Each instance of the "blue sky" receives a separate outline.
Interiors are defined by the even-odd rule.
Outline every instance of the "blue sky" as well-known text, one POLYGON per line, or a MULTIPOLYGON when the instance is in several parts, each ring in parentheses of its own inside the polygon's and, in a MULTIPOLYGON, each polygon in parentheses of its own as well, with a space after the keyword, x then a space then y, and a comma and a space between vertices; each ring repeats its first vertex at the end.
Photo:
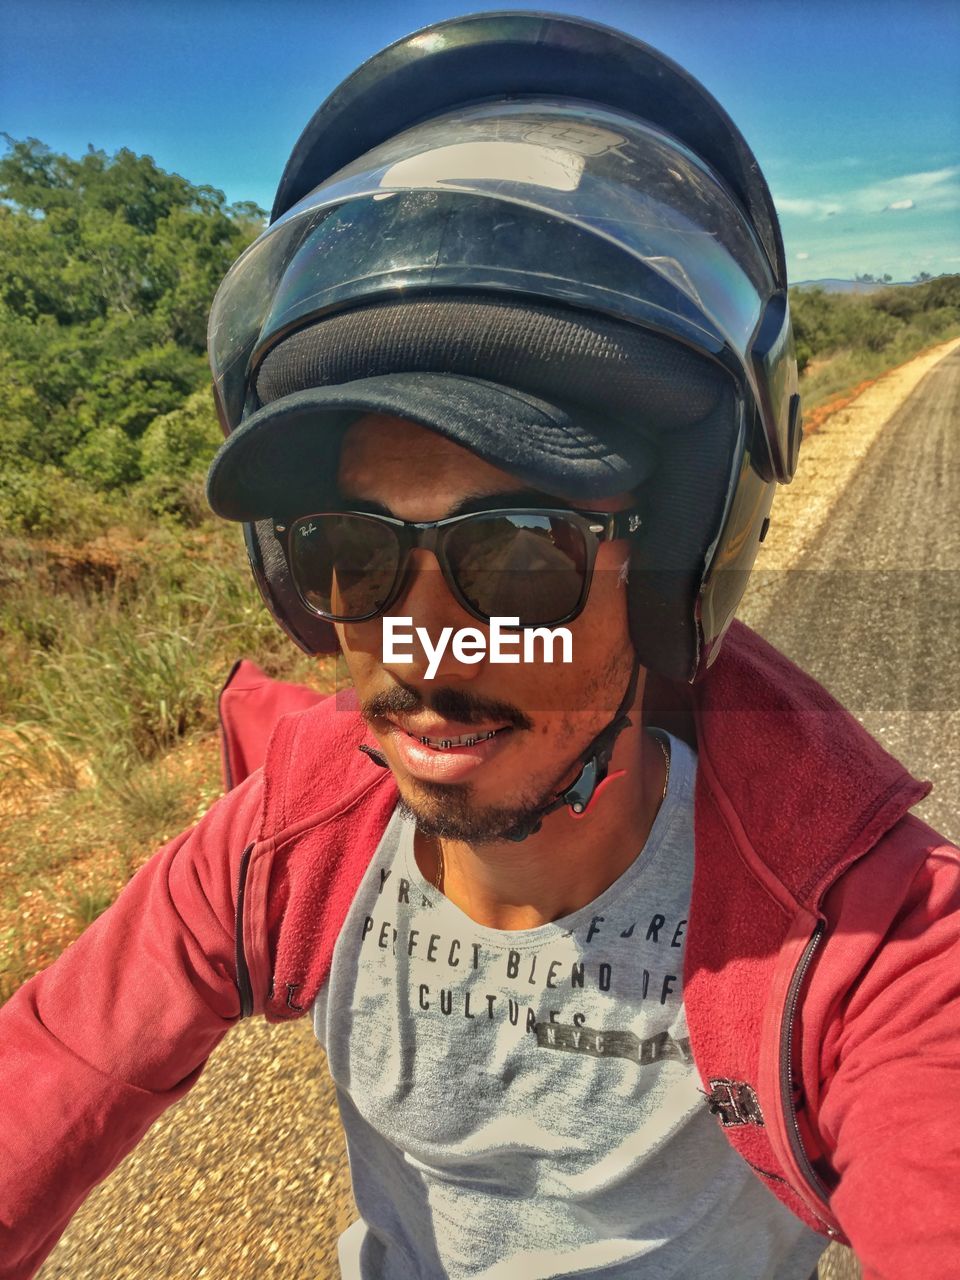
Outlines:
MULTIPOLYGON (((960 269, 960 6, 941 0, 599 0, 515 2, 508 7, 583 14, 635 34, 681 62, 709 88, 735 119, 759 158, 780 208, 792 280, 889 272, 896 280, 960 269)), ((163 167, 269 208, 287 154, 315 108, 344 75, 385 44, 429 22, 496 4, 323 0, 0 0, 0 129, 17 138, 36 136, 55 149, 79 155, 89 143, 111 152, 123 145, 149 154, 163 167)))

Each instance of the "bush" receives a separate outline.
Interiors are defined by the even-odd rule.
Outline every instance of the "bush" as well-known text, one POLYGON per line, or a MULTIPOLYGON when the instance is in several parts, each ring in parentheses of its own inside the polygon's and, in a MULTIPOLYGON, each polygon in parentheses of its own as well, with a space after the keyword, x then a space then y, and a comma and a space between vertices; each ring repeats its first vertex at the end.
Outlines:
POLYGON ((87 484, 66 474, 54 465, 27 465, 16 468, 8 464, 0 473, 0 534, 30 534, 38 536, 55 536, 74 543, 92 537, 106 529, 117 516, 116 509, 87 484))
POLYGON ((868 296, 868 304, 873 308, 908 323, 922 309, 922 297, 916 288, 892 288, 879 291, 868 296))
POLYGON ((272 672, 309 672, 316 663, 299 655, 264 609, 247 566, 238 529, 221 524, 192 531, 156 525, 146 538, 118 551, 110 541, 102 549, 90 548, 76 575, 56 588, 56 566, 50 564, 50 553, 27 544, 5 546, 6 579, 0 611, 0 664, 12 668, 17 678, 0 682, 0 708, 11 723, 21 725, 34 742, 37 734, 74 758, 87 762, 101 786, 157 756, 195 729, 215 724, 215 692, 235 657, 249 653, 272 672))
POLYGON ((797 350, 798 367, 802 374, 814 357, 828 348, 833 341, 832 324, 834 309, 830 300, 823 290, 818 288, 804 291, 795 290, 791 293, 790 304, 793 327, 797 350))
POLYGON ((171 479, 204 473, 223 438, 215 412, 209 388, 203 388, 189 396, 179 408, 153 419, 140 441, 140 465, 144 477, 163 477, 171 479))
POLYGON ((67 455, 64 465, 69 474, 84 479, 93 488, 111 490, 129 486, 140 478, 140 451, 137 443, 116 425, 106 425, 97 428, 87 435, 82 442, 67 455))
POLYGON ((143 480, 131 495, 135 510, 142 514, 146 521, 155 523, 159 520, 189 529, 199 529, 212 518, 205 491, 205 477, 202 473, 183 476, 158 473, 143 480))
POLYGON ((895 340, 903 326, 903 322, 873 306, 867 298, 840 298, 832 316, 831 337, 834 347, 861 348, 873 352, 882 351, 895 340))
POLYGON ((923 311, 917 314, 914 321, 914 326, 918 332, 933 341, 937 340, 940 336, 951 331, 960 331, 960 311, 955 307, 946 306, 923 311))

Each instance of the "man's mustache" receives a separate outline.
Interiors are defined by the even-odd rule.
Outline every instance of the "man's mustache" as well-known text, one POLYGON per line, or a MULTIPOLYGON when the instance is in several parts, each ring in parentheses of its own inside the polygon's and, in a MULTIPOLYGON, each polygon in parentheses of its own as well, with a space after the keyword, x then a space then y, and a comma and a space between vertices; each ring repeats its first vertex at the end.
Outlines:
POLYGON ((360 712, 366 722, 391 716, 411 715, 428 708, 441 718, 469 725, 494 722, 518 729, 532 729, 532 721, 518 708, 510 704, 492 699, 478 697, 457 689, 442 687, 424 694, 398 681, 389 689, 372 696, 361 703, 360 712))

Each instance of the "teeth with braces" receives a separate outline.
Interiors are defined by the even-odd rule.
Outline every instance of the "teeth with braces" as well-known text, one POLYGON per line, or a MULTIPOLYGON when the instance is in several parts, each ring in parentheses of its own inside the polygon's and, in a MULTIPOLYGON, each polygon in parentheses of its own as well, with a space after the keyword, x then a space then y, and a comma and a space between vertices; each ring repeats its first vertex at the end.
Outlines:
POLYGON ((494 730, 475 735, 465 735, 455 738, 432 739, 427 736, 420 736, 416 739, 422 744, 437 749, 447 749, 462 746, 473 746, 479 742, 487 740, 495 736, 500 730, 494 730))

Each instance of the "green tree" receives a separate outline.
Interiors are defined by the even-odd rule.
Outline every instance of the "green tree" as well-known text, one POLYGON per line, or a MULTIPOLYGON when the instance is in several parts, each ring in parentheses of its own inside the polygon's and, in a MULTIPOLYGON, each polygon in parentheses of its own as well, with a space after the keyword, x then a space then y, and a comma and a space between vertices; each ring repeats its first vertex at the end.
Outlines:
POLYGON ((7 153, 0 157, 0 394, 4 403, 5 429, 0 440, 0 471, 21 466, 54 467, 104 491, 135 482, 141 473, 140 439, 154 419, 178 410, 208 379, 204 357, 206 316, 216 288, 232 262, 263 227, 264 213, 250 202, 228 205, 222 192, 161 170, 151 158, 123 149, 112 156, 91 148, 79 159, 55 153, 36 139, 17 140, 5 135, 7 153))

